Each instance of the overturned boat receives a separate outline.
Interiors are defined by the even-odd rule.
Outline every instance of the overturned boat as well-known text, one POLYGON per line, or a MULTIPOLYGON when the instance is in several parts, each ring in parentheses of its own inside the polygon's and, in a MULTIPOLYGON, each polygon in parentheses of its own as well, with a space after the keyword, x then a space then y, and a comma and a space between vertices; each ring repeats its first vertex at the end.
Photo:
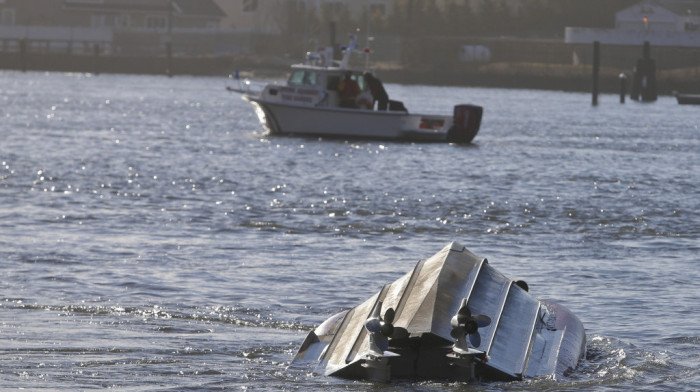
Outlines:
POLYGON ((292 71, 285 85, 268 84, 260 91, 252 91, 249 86, 227 87, 229 91, 243 93, 243 98, 254 106, 260 121, 271 135, 295 135, 431 142, 470 143, 479 131, 483 112, 483 107, 470 104, 458 104, 453 107, 451 115, 409 113, 401 101, 387 99, 378 100, 372 91, 378 80, 368 71, 348 67, 349 59, 354 50, 354 43, 345 49, 342 61, 334 61, 332 48, 309 53, 304 63, 292 65, 292 71), (354 86, 355 91, 349 98, 343 88, 345 81, 354 86), (375 108, 375 101, 379 102, 375 108))
POLYGON ((672 93, 676 97, 678 104, 685 105, 700 105, 700 94, 683 94, 676 92, 672 93))
POLYGON ((554 302, 538 300, 529 295, 527 283, 509 279, 491 267, 487 260, 478 257, 455 241, 430 258, 419 262, 413 270, 394 282, 386 285, 367 301, 347 311, 332 316, 308 335, 292 362, 292 366, 312 366, 316 374, 382 382, 398 379, 431 379, 461 381, 520 380, 527 377, 562 377, 574 369, 585 353, 585 330, 580 320, 564 307, 554 302))

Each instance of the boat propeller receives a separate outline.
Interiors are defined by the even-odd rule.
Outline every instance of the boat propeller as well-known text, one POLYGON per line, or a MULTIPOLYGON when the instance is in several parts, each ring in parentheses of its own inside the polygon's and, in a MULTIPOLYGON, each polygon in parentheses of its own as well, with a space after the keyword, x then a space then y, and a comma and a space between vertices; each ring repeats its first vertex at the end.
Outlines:
POLYGON ((394 327, 392 323, 395 317, 395 312, 393 308, 389 308, 385 311, 383 319, 380 315, 382 305, 382 301, 378 301, 365 323, 365 327, 370 334, 369 339, 370 351, 377 355, 381 355, 389 348, 389 338, 398 338, 407 337, 409 332, 404 328, 398 327, 394 327))
POLYGON ((468 352, 467 336, 472 347, 477 348, 481 345, 481 338, 477 329, 487 326, 491 323, 491 319, 485 315, 472 315, 467 305, 467 299, 463 298, 460 307, 458 311, 451 320, 452 329, 450 335, 457 340, 454 346, 455 350, 460 350, 464 352, 468 352))

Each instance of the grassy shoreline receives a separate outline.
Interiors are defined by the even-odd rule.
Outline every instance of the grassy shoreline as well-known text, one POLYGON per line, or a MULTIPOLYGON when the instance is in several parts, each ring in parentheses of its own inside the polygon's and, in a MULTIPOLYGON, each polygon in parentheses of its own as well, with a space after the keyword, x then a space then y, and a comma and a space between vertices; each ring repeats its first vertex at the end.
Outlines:
MULTIPOLYGON (((447 66, 439 70, 433 68, 409 69, 393 63, 376 63, 372 68, 385 83, 435 85, 442 86, 461 86, 535 89, 580 92, 590 92, 592 88, 592 65, 553 64, 524 62, 496 62, 487 64, 473 65, 447 66)), ((687 93, 700 93, 700 67, 657 70, 657 79, 658 93, 662 95, 671 95, 675 91, 687 93)), ((280 59, 270 60, 246 57, 233 60, 235 68, 241 70, 246 77, 285 78, 292 63, 280 59)), ((620 74, 627 74, 627 91, 629 92, 634 72, 633 68, 601 67, 599 71, 599 89, 601 93, 620 93, 620 74)))
MULTIPOLYGON (((242 76, 250 78, 285 78, 293 61, 289 59, 270 56, 229 56, 186 58, 175 57, 169 63, 165 57, 101 57, 48 54, 29 54, 23 62, 16 53, 0 53, 0 69, 15 70, 98 73, 157 74, 165 75, 169 65, 173 75, 193 75, 226 76, 239 70, 242 76)), ((394 63, 377 63, 372 67, 380 78, 386 83, 484 87, 517 88, 586 92, 590 92, 592 87, 592 67, 587 65, 553 64, 529 62, 495 62, 482 64, 457 64, 409 69, 394 63)), ((695 67, 657 70, 658 94, 669 95, 676 92, 700 94, 700 66, 695 67)), ((628 75, 627 90, 631 87, 633 68, 600 67, 599 85, 601 93, 620 93, 620 73, 628 75)))

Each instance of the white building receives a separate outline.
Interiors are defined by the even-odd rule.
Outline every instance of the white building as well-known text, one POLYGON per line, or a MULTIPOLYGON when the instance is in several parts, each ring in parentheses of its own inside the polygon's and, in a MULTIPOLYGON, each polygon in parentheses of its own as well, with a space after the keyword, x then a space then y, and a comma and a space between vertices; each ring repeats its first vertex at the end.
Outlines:
POLYGON ((590 43, 598 41, 604 44, 631 45, 640 45, 646 41, 655 46, 667 46, 700 47, 700 5, 698 1, 676 0, 645 0, 636 5, 620 10, 615 15, 615 29, 603 29, 567 27, 565 33, 565 43, 590 43))

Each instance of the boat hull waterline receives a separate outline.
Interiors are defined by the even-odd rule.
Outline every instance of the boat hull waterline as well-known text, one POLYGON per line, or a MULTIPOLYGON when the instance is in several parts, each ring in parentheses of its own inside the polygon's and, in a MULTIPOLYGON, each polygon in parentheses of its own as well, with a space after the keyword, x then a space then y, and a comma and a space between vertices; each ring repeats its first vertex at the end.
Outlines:
POLYGON ((267 101, 245 94, 243 98, 254 105, 260 121, 271 135, 293 135, 363 139, 372 139, 404 141, 470 143, 479 131, 483 111, 481 107, 473 105, 455 105, 453 116, 439 115, 411 114, 401 111, 388 111, 302 106, 267 101))

